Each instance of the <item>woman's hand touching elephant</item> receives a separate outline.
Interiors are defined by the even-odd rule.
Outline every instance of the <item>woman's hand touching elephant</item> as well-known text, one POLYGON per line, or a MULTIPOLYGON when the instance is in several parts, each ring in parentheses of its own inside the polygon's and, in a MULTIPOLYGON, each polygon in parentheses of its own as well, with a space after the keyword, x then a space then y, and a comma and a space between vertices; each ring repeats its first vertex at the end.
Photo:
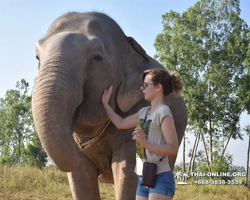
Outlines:
POLYGON ((113 87, 112 84, 109 88, 104 90, 102 97, 102 101, 103 105, 109 104, 108 103, 113 91, 113 87))
POLYGON ((133 135, 132 139, 137 140, 139 140, 141 144, 142 147, 145 148, 147 143, 146 137, 144 132, 142 128, 135 128, 134 132, 131 134, 133 135))

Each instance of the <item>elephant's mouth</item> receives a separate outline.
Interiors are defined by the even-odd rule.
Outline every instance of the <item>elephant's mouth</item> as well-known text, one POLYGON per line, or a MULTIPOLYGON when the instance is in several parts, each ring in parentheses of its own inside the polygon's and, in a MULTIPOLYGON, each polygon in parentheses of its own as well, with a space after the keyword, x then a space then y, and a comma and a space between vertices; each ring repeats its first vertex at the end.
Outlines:
POLYGON ((74 133, 78 135, 82 135, 82 137, 87 138, 91 138, 98 137, 103 131, 107 126, 108 123, 109 125, 109 119, 107 116, 102 104, 100 100, 100 98, 84 98, 84 99, 78 109, 79 113, 77 111, 72 121, 76 120, 76 123, 74 127, 74 133))
POLYGON ((105 118, 105 112, 102 104, 99 98, 87 98, 85 96, 83 102, 82 100, 81 109, 81 113, 78 119, 78 122, 82 122, 87 125, 91 125, 100 126, 104 123, 107 118, 106 116, 105 118))

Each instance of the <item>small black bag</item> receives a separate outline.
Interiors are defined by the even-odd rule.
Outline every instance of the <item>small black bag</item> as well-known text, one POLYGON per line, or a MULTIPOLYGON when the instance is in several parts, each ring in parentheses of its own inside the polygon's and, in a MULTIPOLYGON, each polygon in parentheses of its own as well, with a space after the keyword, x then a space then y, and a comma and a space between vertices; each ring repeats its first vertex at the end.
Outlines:
POLYGON ((143 167, 142 177, 141 180, 140 185, 142 186, 151 187, 149 188, 154 188, 155 184, 155 179, 157 167, 157 164, 148 162, 144 162, 143 167))

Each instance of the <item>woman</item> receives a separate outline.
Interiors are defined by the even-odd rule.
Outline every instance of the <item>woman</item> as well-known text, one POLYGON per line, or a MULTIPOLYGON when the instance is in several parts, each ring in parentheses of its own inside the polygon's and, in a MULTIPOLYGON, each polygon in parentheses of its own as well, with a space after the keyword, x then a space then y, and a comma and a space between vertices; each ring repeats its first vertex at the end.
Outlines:
POLYGON ((178 74, 173 72, 173 75, 169 75, 168 72, 162 69, 151 69, 144 71, 141 77, 142 84, 141 89, 146 100, 150 102, 150 106, 142 108, 136 113, 124 119, 117 115, 108 104, 113 88, 112 86, 105 90, 102 97, 102 103, 110 119, 118 129, 127 129, 137 127, 132 134, 133 139, 139 141, 139 145, 137 145, 137 154, 140 158, 136 158, 136 167, 135 172, 138 176, 138 185, 136 195, 136 200, 152 200, 156 199, 163 200, 169 200, 173 198, 175 191, 175 182, 173 174, 169 166, 168 160, 168 156, 176 156, 178 152, 178 141, 172 114, 168 106, 165 104, 164 97, 175 91, 176 96, 180 94, 183 85, 178 74), (157 164, 157 168, 154 188, 145 187, 140 185, 140 181, 142 173, 142 163, 145 161, 157 164), (138 149, 141 146, 143 150, 138 149))

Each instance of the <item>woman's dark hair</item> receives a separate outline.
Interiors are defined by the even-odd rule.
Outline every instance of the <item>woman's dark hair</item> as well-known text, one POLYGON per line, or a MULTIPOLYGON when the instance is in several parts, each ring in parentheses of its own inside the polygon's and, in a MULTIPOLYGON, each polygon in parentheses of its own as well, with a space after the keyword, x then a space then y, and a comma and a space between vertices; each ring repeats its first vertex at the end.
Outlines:
POLYGON ((164 94, 164 96, 166 96, 173 92, 174 90, 175 96, 180 96, 180 94, 183 88, 183 85, 179 75, 175 70, 171 76, 166 70, 165 70, 161 68, 156 68, 154 69, 145 70, 143 74, 141 76, 141 81, 142 85, 145 78, 147 74, 152 76, 152 81, 155 85, 160 84, 163 86, 164 94))

